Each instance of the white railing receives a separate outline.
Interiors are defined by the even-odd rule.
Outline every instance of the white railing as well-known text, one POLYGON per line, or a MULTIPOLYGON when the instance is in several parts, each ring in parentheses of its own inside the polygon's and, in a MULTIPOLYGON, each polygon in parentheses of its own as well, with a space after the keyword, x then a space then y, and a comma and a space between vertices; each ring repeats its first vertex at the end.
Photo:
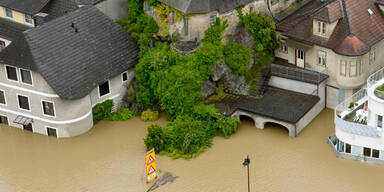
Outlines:
POLYGON ((381 69, 370 76, 367 81, 367 88, 369 88, 374 85, 379 81, 384 78, 384 68, 381 69))
POLYGON ((362 123, 354 122, 347 121, 346 119, 349 118, 349 115, 354 114, 355 111, 363 105, 368 100, 367 91, 366 89, 362 89, 356 93, 337 106, 335 109, 335 121, 336 129, 340 129, 348 133, 362 135, 372 137, 377 137, 377 129, 374 127, 363 124, 362 123))
POLYGON ((271 74, 274 75, 281 75, 286 77, 290 77, 294 79, 316 83, 317 83, 321 82, 324 78, 324 76, 327 76, 327 69, 323 70, 322 72, 318 72, 309 70, 301 69, 293 67, 284 66, 275 64, 271 64, 271 74))

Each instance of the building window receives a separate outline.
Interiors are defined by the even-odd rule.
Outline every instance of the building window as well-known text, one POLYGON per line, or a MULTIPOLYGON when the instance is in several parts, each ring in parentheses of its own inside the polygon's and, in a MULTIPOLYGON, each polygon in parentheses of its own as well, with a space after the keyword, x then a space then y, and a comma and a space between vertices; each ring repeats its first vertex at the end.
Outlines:
POLYGON ((24 22, 28 24, 33 24, 32 21, 32 17, 28 15, 25 15, 24 13, 24 22))
POLYGON ((106 95, 110 93, 109 81, 108 81, 100 85, 99 86, 99 96, 101 97, 106 95))
POLYGON ((303 60, 304 58, 304 51, 297 49, 297 58, 303 60))
POLYGON ((217 16, 215 15, 211 15, 210 18, 210 24, 213 25, 217 22, 216 21, 217 16))
POLYGON ((0 51, 5 48, 6 44, 5 46, 5 42, 0 40, 0 51))
POLYGON ((47 127, 46 130, 47 128, 47 134, 48 136, 52 136, 57 137, 57 130, 54 128, 47 127))
POLYGON ((379 115, 378 114, 377 127, 382 128, 383 128, 383 116, 379 115))
POLYGON ((380 154, 380 151, 375 149, 372 149, 372 157, 375 158, 379 158, 380 154))
POLYGON ((324 51, 318 51, 318 64, 321 65, 325 66, 326 64, 326 52, 324 51))
POLYGON ((375 60, 375 54, 376 48, 372 48, 370 52, 369 59, 370 57, 370 63, 373 63, 375 60))
POLYGON ((128 72, 123 72, 122 75, 122 81, 125 82, 128 80, 128 72))
POLYGON ((338 145, 339 149, 339 152, 344 152, 344 143, 341 141, 339 141, 339 147, 338 145))
POLYGON ((351 153, 351 145, 350 144, 346 144, 345 148, 346 146, 345 150, 345 153, 351 153))
POLYGON ((5 8, 4 7, 5 11, 5 16, 9 18, 13 18, 13 13, 11 9, 5 8))
POLYGON ((371 149, 369 148, 364 147, 363 151, 363 155, 369 157, 371 156, 371 149))
POLYGON ((44 115, 55 116, 54 104, 51 102, 46 101, 42 101, 42 103, 43 111, 44 115))
POLYGON ((21 79, 22 82, 26 84, 32 85, 32 76, 31 71, 23 69, 20 69, 21 79))
POLYGON ((340 75, 345 76, 346 76, 346 61, 342 60, 341 59, 340 66, 340 75))
POLYGON ((5 106, 6 102, 5 95, 4 91, 0 90, 0 104, 4 104, 5 106))
POLYGON ((287 48, 286 44, 282 43, 280 43, 280 51, 287 54, 288 52, 288 46, 287 48))
POLYGON ((30 111, 28 110, 30 110, 29 99, 27 96, 17 95, 18 99, 19 108, 22 109, 30 111))
POLYGON ((5 116, 0 115, 0 124, 4 124, 8 125, 8 118, 5 116))
POLYGON ((364 71, 364 70, 363 66, 364 68, 362 60, 359 59, 355 62, 357 62, 357 66, 359 67, 359 74, 362 75, 364 71))
POLYGON ((9 80, 18 81, 17 71, 15 67, 7 66, 6 67, 6 71, 7 77, 9 80))
POLYGON ((351 61, 349 62, 350 64, 350 71, 349 72, 351 73, 349 73, 351 77, 355 77, 357 74, 357 70, 356 61, 351 61))
POLYGON ((321 21, 317 21, 317 32, 316 30, 317 34, 321 35, 325 35, 326 33, 326 23, 325 23, 321 21))

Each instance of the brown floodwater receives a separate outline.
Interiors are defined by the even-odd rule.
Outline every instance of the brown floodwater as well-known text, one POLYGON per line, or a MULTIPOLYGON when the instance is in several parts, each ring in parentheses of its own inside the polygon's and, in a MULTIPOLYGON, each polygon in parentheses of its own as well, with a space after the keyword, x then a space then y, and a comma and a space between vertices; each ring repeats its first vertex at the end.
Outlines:
MULTIPOLYGON (((254 128, 252 120, 244 119, 238 131, 228 139, 218 137, 214 138, 212 147, 198 157, 190 160, 179 159, 175 160, 165 156, 157 156, 157 166, 161 173, 169 172, 173 175, 179 177, 173 182, 163 186, 153 191, 164 192, 194 191, 221 192, 247 191, 247 170, 241 164, 248 153, 251 159, 250 170, 251 191, 275 192, 328 191, 346 192, 381 191, 384 186, 384 166, 337 158, 326 142, 326 138, 333 132, 333 112, 325 109, 318 117, 295 138, 288 137, 288 131, 277 125, 267 125, 264 130, 254 128)), ((148 187, 143 180, 144 176, 144 168, 145 148, 143 144, 143 138, 146 133, 146 127, 152 123, 142 122, 139 118, 123 122, 110 122, 102 121, 89 132, 81 136, 68 139, 56 139, 0 125, 0 192, 26 191, 31 192, 97 192, 144 191, 148 187)), ((166 121, 164 115, 157 123, 164 125, 166 121)))

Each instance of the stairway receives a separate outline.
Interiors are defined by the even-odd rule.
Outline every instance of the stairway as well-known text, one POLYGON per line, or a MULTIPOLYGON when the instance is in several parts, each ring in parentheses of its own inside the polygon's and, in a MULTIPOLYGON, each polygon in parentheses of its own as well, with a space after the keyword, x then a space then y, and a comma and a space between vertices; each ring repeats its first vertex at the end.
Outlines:
POLYGON ((269 68, 265 68, 259 73, 261 73, 261 77, 260 77, 258 85, 256 89, 250 95, 250 96, 259 97, 263 96, 267 90, 268 88, 269 81, 271 77, 271 69, 269 68))

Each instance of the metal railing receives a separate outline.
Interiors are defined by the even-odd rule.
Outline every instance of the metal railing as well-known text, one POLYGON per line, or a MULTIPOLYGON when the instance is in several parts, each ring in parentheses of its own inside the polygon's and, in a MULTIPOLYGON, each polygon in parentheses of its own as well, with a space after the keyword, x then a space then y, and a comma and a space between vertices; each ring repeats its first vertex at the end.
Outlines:
POLYGON ((367 81, 367 88, 369 88, 374 85, 379 81, 384 78, 384 68, 381 69, 370 76, 367 81))
POLYGON ((327 69, 321 72, 312 71, 303 69, 300 69, 295 67, 291 67, 274 64, 271 64, 271 75, 275 75, 278 76, 280 75, 285 77, 292 78, 297 80, 310 82, 315 83, 320 83, 323 79, 327 77, 327 69))
POLYGON ((353 134, 363 135, 366 136, 373 137, 377 137, 377 129, 374 127, 360 123, 356 122, 351 122, 346 120, 349 116, 350 114, 354 114, 354 112, 362 106, 368 99, 367 91, 366 89, 362 89, 350 97, 340 104, 336 106, 335 111, 335 121, 336 129, 341 129, 346 132, 353 134))

